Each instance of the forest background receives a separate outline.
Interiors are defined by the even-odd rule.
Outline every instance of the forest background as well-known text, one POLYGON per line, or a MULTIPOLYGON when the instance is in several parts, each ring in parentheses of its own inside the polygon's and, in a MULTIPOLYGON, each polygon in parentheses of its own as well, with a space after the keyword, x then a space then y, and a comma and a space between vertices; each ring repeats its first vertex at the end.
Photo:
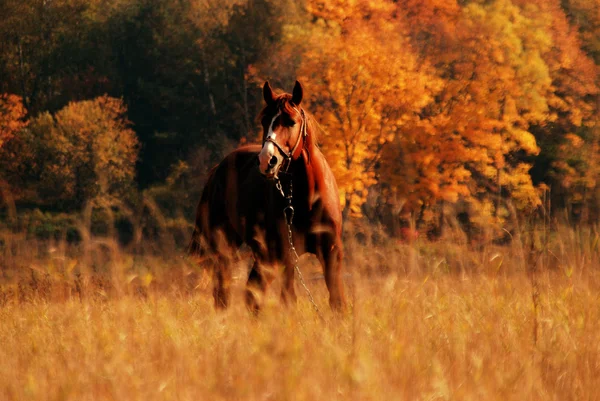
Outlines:
MULTIPOLYGON (((262 107, 261 86, 265 80, 288 91, 296 78, 301 81, 307 94, 305 107, 322 126, 321 146, 338 180, 346 219, 362 219, 381 224, 390 235, 401 236, 409 225, 432 238, 441 236, 451 217, 470 237, 487 229, 494 240, 510 234, 521 217, 558 216, 574 224, 596 223, 600 216, 600 131, 598 126, 600 41, 600 1, 580 0, 399 0, 395 1, 343 0, 3 0, 0 4, 0 177, 2 195, 1 218, 40 237, 63 235, 75 221, 70 216, 90 205, 109 205, 117 217, 142 207, 161 209, 167 225, 188 229, 208 171, 226 152, 243 143, 260 141, 261 132, 255 117, 262 107)), ((118 229, 126 234, 133 229, 124 219, 118 229)))

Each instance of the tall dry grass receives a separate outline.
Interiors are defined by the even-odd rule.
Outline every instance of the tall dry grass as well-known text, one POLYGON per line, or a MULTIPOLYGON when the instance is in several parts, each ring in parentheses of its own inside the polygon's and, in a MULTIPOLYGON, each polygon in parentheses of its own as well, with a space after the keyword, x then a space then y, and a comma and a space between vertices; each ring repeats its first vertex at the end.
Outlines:
POLYGON ((254 318, 243 306, 243 288, 248 266, 243 260, 236 267, 233 307, 223 313, 213 310, 209 274, 184 257, 172 240, 165 242, 167 222, 153 242, 142 239, 125 249, 111 235, 93 236, 83 222, 81 242, 72 245, 63 240, 35 241, 23 233, 3 230, 0 275, 0 400, 313 400, 330 399, 381 400, 600 400, 600 263, 599 236, 593 230, 562 227, 520 233, 509 246, 468 245, 459 233, 437 242, 419 240, 408 244, 387 238, 375 228, 349 228, 346 240, 346 285, 350 306, 346 314, 334 315, 327 306, 327 293, 314 257, 303 257, 301 267, 325 319, 320 320, 299 285, 297 306, 287 308, 280 305, 276 281, 259 316, 254 318))

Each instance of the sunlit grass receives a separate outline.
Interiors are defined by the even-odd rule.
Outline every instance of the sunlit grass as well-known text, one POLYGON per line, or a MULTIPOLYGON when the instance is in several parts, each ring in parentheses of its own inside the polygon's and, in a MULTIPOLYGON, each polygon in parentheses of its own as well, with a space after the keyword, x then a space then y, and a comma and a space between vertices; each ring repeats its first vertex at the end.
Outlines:
POLYGON ((599 254, 593 238, 566 229, 548 249, 536 256, 537 268, 533 282, 520 245, 475 250, 454 242, 400 244, 391 240, 376 247, 347 241, 348 262, 345 279, 350 306, 347 312, 338 316, 329 310, 324 282, 314 274, 314 259, 303 259, 303 271, 325 320, 321 320, 298 285, 299 304, 288 309, 279 303, 276 282, 259 317, 254 317, 244 308, 242 289, 247 264, 238 264, 232 309, 219 313, 213 309, 209 277, 179 254, 135 256, 107 245, 69 248, 64 244, 46 244, 14 240, 12 255, 13 269, 3 268, 0 310, 0 399, 15 400, 310 400, 333 399, 378 400, 591 400, 600 398, 600 274, 597 264, 599 254), (533 294, 539 294, 534 309, 533 294))

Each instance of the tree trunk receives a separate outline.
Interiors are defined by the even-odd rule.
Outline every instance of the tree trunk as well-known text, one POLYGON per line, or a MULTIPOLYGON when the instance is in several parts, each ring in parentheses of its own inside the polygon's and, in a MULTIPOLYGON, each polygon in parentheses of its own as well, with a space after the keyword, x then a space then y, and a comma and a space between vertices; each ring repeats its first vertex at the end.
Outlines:
POLYGON ((202 49, 202 55, 203 73, 204 81, 207 91, 209 99, 210 108, 214 117, 217 114, 216 107, 213 95, 211 89, 210 77, 207 66, 206 60, 206 56, 205 51, 203 46, 202 49))

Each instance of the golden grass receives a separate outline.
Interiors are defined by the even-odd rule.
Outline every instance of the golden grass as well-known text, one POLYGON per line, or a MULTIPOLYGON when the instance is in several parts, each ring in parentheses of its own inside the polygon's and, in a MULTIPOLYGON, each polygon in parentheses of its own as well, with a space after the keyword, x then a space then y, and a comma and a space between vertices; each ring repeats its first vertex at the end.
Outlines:
MULTIPOLYGON (((13 268, 3 267, 0 289, 0 400, 287 400, 600 400, 600 278, 598 242, 595 235, 566 229, 555 235, 552 245, 535 255, 537 274, 532 282, 526 261, 532 251, 518 244, 474 250, 457 242, 364 245, 348 242, 347 290, 351 308, 343 315, 334 315, 326 305, 326 292, 322 279, 307 280, 326 320, 319 320, 299 285, 297 306, 286 308, 279 304, 276 288, 272 291, 260 316, 254 318, 244 309, 242 291, 246 264, 239 264, 232 308, 220 313, 213 309, 208 277, 174 252, 170 257, 132 255, 105 244, 70 249, 64 244, 45 244, 16 239, 2 252, 13 268)), ((306 279, 312 277, 313 259, 302 259, 306 279)))

